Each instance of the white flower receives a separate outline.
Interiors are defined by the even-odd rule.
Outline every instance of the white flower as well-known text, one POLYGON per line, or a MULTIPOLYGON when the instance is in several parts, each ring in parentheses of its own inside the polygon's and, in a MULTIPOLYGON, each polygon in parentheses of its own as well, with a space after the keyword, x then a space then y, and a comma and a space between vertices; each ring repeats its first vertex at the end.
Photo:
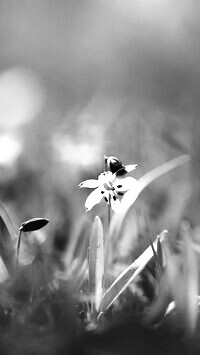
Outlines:
MULTIPOLYGON (((137 180, 132 177, 118 178, 116 173, 113 174, 111 171, 106 171, 99 175, 97 180, 93 179, 85 180, 79 184, 79 188, 91 188, 96 189, 86 198, 85 205, 86 211, 89 211, 104 198, 107 204, 110 205, 114 212, 118 212, 120 208, 120 197, 122 197, 126 191, 136 187, 137 180)), ((136 166, 131 166, 134 167, 136 166)))

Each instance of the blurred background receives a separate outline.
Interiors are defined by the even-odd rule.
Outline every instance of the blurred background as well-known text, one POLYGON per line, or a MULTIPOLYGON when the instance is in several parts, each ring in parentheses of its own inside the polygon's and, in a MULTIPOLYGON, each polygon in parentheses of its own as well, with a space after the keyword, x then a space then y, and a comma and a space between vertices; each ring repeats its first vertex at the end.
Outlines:
POLYGON ((200 174, 200 65, 200 23, 199 19, 200 3, 193 0, 122 0, 81 0, 46 0, 22 1, 0 0, 0 200, 4 202, 18 225, 24 220, 32 217, 43 216, 51 219, 51 229, 62 237, 67 234, 75 220, 84 214, 84 201, 89 192, 76 189, 79 182, 87 178, 94 178, 103 170, 103 154, 118 156, 125 164, 138 163, 138 170, 132 175, 137 178, 168 160, 188 152, 192 158, 192 162, 161 178, 152 184, 140 198, 156 232, 161 228, 174 229, 182 216, 188 216, 195 224, 199 224, 200 174))

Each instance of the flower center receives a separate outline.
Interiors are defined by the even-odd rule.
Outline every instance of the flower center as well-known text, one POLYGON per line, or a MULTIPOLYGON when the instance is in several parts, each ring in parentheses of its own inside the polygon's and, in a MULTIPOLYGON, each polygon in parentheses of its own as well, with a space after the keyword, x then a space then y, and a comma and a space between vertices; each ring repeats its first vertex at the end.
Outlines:
POLYGON ((98 179, 99 181, 102 185, 104 190, 109 191, 114 193, 115 189, 114 185, 115 177, 111 172, 103 172, 103 173, 99 175, 98 179))
POLYGON ((105 189, 105 190, 110 191, 115 191, 115 188, 114 188, 112 183, 110 181, 109 185, 108 183, 103 184, 103 185, 105 189))

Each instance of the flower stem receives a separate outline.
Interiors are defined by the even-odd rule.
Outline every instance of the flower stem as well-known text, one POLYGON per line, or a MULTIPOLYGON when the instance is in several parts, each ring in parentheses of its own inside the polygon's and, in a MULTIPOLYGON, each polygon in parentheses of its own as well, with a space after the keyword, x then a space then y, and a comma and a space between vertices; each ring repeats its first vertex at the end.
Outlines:
POLYGON ((111 217, 111 197, 109 194, 109 198, 108 213, 108 228, 107 228, 109 232, 111 217))
MULTIPOLYGON (((107 216, 107 221, 106 225, 107 225, 104 242, 104 269, 103 284, 103 288, 104 292, 105 292, 107 285, 107 270, 109 266, 109 262, 110 258, 112 258, 111 254, 111 250, 109 249, 110 223, 111 221, 111 198, 110 193, 108 197, 107 216), (109 250, 109 252, 108 253, 108 248, 109 250)), ((104 169, 105 167, 105 171, 107 171, 107 162, 108 161, 104 160, 105 164, 104 169)), ((100 312, 98 322, 102 316, 100 312)))
POLYGON ((107 285, 107 273, 109 265, 109 262, 112 258, 112 251, 110 247, 109 249, 110 237, 110 229, 111 213, 110 196, 109 197, 109 204, 107 207, 107 226, 105 235, 104 246, 104 253, 105 257, 104 262, 104 269, 103 286, 104 292, 105 292, 107 285))
POLYGON ((17 268, 19 265, 19 254, 20 250, 21 238, 22 230, 19 230, 18 240, 17 247, 17 268))

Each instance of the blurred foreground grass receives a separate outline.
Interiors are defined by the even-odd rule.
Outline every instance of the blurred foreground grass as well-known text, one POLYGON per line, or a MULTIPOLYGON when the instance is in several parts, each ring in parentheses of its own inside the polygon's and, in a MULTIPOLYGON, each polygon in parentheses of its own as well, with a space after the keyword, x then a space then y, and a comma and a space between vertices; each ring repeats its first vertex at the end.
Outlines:
MULTIPOLYGON (((197 354, 200 348, 199 335, 199 254, 198 229, 194 228, 188 220, 182 219, 175 234, 163 230, 157 238, 150 234, 145 214, 141 207, 134 204, 139 193, 134 188, 126 192, 121 202, 122 209, 119 214, 114 214, 110 222, 110 231, 106 217, 107 213, 98 206, 101 218, 97 217, 93 220, 92 213, 87 217, 77 219, 69 235, 67 244, 60 241, 56 233, 50 232, 51 221, 46 228, 47 219, 32 219, 21 224, 17 231, 11 216, 1 204, 1 240, 0 244, 1 260, 0 289, 0 346, 2 354, 146 354, 150 352, 157 354, 197 354)), ((188 161, 188 157, 184 156, 167 163, 138 180, 139 191, 157 177, 188 161)))

